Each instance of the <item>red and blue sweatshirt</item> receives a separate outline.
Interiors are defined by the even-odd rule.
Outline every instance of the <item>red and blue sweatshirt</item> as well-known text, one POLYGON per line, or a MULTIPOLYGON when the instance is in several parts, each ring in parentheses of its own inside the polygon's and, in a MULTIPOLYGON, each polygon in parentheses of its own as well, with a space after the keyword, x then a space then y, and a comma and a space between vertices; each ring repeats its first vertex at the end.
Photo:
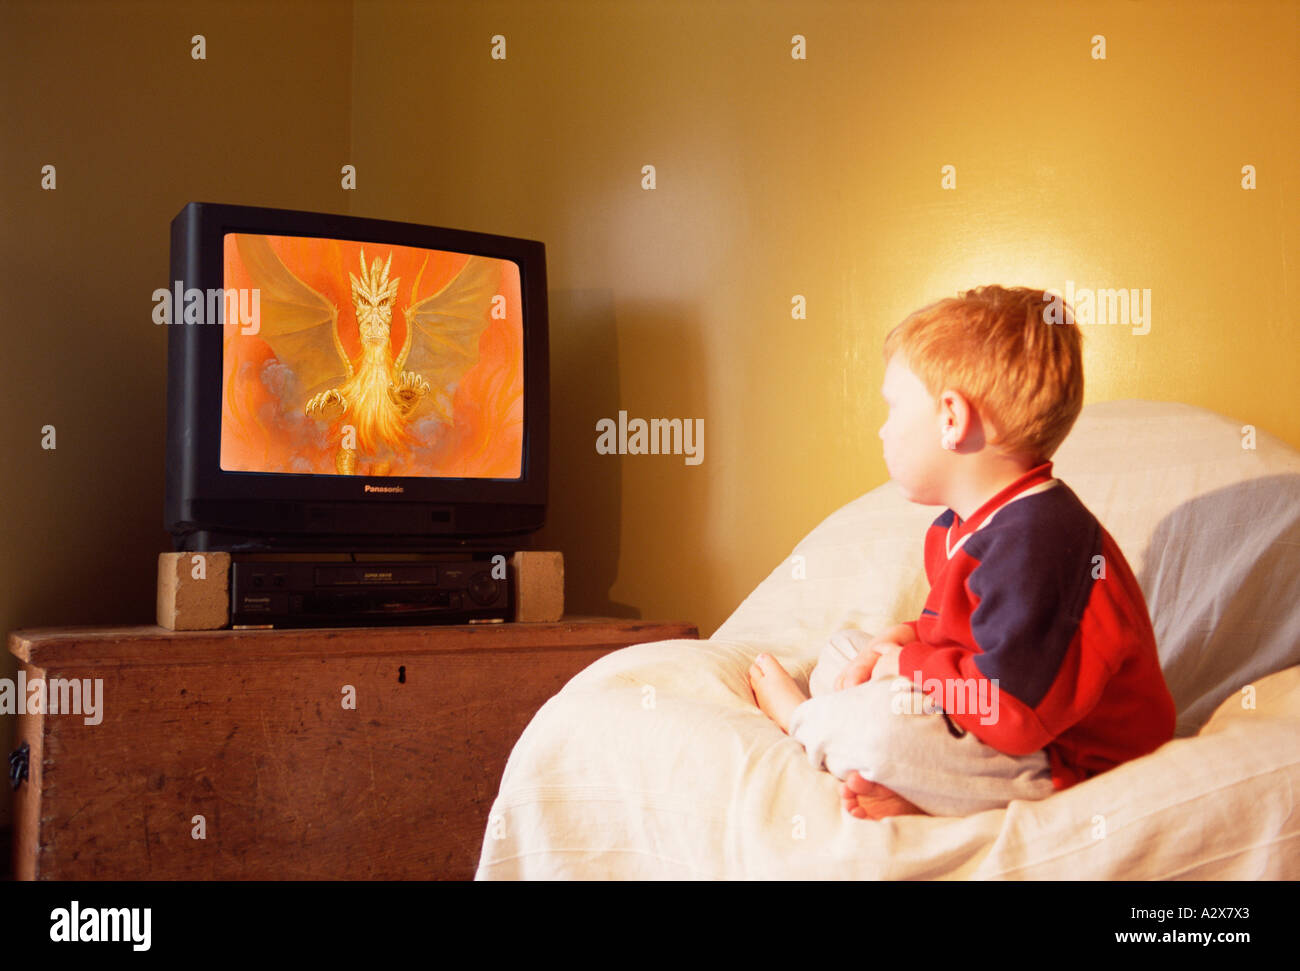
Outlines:
POLYGON ((1019 756, 1046 749, 1055 788, 1062 789, 1152 751, 1173 737, 1176 710, 1159 664, 1154 635, 1142 591, 1115 541, 1067 486, 1051 476, 1051 461, 1033 468, 989 500, 964 522, 949 508, 926 531, 924 559, 931 590, 920 618, 908 624, 918 637, 899 654, 899 670, 942 707, 941 684, 947 687, 950 707, 975 709, 968 701, 997 691, 996 719, 987 710, 945 711, 948 719, 998 751, 1019 756), (953 706, 956 695, 968 700, 953 706))

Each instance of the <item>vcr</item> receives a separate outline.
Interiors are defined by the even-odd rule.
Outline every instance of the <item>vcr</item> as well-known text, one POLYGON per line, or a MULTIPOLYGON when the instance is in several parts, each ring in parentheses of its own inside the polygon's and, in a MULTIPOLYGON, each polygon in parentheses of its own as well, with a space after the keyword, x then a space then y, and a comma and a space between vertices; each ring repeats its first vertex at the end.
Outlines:
POLYGON ((512 582, 507 554, 472 553, 446 554, 237 554, 232 554, 230 587, 231 625, 235 627, 275 627, 284 628, 389 625, 452 624, 511 621, 513 614, 512 582))

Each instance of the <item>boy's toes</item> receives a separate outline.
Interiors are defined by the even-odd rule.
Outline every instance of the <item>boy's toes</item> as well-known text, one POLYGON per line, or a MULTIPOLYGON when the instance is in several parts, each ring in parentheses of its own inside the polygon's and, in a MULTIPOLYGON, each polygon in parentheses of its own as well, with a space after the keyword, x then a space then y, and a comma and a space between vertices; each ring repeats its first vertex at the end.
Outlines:
POLYGON ((840 792, 846 812, 859 819, 881 819, 889 816, 910 814, 927 815, 925 811, 885 786, 863 778, 857 771, 851 771, 841 783, 840 792))
POLYGON ((849 772, 842 783, 842 793, 847 800, 850 796, 865 795, 871 794, 879 789, 878 784, 864 778, 854 769, 849 772))

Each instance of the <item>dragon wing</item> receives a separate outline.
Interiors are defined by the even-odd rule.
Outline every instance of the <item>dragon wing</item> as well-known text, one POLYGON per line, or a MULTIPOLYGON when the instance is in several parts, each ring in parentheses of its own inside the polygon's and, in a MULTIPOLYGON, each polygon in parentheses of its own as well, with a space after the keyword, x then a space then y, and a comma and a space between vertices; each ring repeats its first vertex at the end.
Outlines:
MULTIPOLYGON (((435 412, 444 420, 450 420, 450 397, 459 380, 479 360, 478 341, 489 322, 488 312, 499 288, 500 266, 498 261, 471 255, 459 272, 439 291, 410 305, 405 312, 407 331, 403 349, 396 362, 398 373, 405 369, 417 373, 429 383, 431 389, 410 417, 417 419, 425 412, 435 412)), ((418 274, 412 292, 418 284, 418 274)))
POLYGON ((339 339, 337 308, 324 296, 299 280, 272 249, 264 236, 240 235, 235 239, 240 256, 255 287, 260 288, 260 324, 257 335, 269 345, 278 360, 293 371, 304 400, 295 406, 300 409, 317 392, 336 387, 352 377, 353 369, 339 339))

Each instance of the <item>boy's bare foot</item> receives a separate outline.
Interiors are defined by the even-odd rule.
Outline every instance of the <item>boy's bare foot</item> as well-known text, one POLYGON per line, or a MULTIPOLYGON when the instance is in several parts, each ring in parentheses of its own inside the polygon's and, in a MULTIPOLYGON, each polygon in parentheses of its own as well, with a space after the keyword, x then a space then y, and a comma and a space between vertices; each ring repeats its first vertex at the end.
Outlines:
POLYGON ((758 706, 784 731, 788 732, 789 721, 795 708, 808 699, 793 679, 775 659, 766 653, 758 655, 749 670, 749 682, 758 706))
POLYGON ((853 771, 841 782, 840 790, 846 812, 858 819, 881 819, 892 815, 915 814, 928 815, 918 807, 883 785, 864 779, 857 771, 853 771))

